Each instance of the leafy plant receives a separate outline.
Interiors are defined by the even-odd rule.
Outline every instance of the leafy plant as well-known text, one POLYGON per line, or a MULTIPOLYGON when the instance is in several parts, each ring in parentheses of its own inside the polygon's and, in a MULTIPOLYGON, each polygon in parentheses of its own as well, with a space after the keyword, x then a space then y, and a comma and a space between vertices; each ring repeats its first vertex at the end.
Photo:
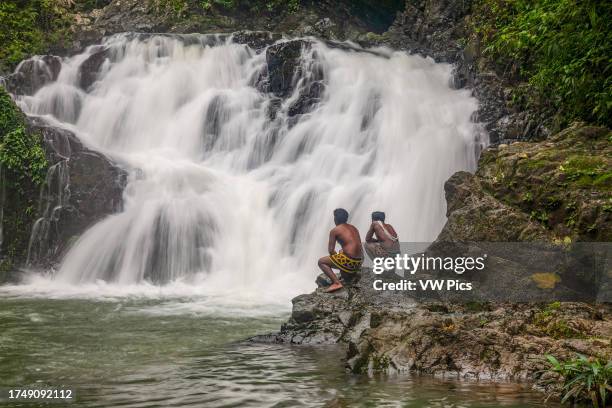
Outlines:
POLYGON ((612 360, 605 363, 595 358, 588 358, 584 355, 578 354, 576 359, 565 361, 560 361, 550 354, 546 356, 550 366, 549 370, 562 376, 564 381, 562 388, 563 392, 562 403, 569 401, 579 402, 582 401, 590 401, 595 408, 606 407, 611 398, 609 392, 612 392, 612 360))
POLYGON ((26 130, 25 124, 23 116, 9 96, 5 91, 0 90, 0 164, 2 168, 11 171, 15 176, 15 182, 20 185, 20 181, 27 178, 36 185, 41 185, 44 181, 48 165, 44 151, 42 147, 39 135, 26 130))
POLYGON ((5 135, 0 145, 0 162, 4 168, 11 170, 21 179, 28 176, 35 184, 39 185, 44 182, 47 167, 47 163, 44 150, 42 149, 38 135, 28 133, 25 128, 21 126, 5 135))
POLYGON ((300 0, 200 0, 196 2, 192 0, 155 0, 155 4, 158 12, 169 12, 175 15, 175 17, 181 17, 186 14, 189 10, 193 10, 198 8, 208 11, 220 7, 227 10, 235 10, 240 9, 255 12, 265 10, 276 13, 282 12, 295 13, 299 8, 300 4, 300 0))
POLYGON ((70 37, 71 14, 68 10, 73 5, 69 2, 54 0, 30 0, 24 1, 8 0, 0 2, 0 71, 10 71, 22 60, 34 54, 42 53, 52 44, 64 41, 70 37))
POLYGON ((485 52, 507 75, 527 82, 531 91, 526 104, 558 112, 564 122, 580 119, 612 126, 612 67, 610 63, 612 27, 609 23, 612 19, 612 2, 593 0, 479 0, 474 10, 474 28, 484 44, 485 52))

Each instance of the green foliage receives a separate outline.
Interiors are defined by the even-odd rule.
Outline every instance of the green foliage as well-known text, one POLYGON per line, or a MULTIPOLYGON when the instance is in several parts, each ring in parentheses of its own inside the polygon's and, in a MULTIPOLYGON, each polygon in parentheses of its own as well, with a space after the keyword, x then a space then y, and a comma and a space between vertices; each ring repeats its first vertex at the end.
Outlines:
POLYGON ((541 311, 535 314, 533 318, 533 324, 541 330, 546 335, 555 339, 578 338, 584 338, 585 336, 583 332, 574 325, 570 325, 567 321, 559 316, 561 306, 561 302, 553 302, 548 305, 541 311))
POLYGON ((3 211, 2 228, 4 232, 4 239, 2 243, 2 259, 0 259, 0 281, 6 280, 15 266, 20 264, 26 255, 31 226, 36 218, 36 210, 40 187, 44 182, 48 165, 39 134, 27 130, 24 116, 4 89, 0 87, 0 188, 4 190, 5 198, 3 205, 3 211))
POLYGON ((169 13, 177 17, 181 17, 188 9, 189 5, 186 0, 155 0, 155 6, 158 14, 165 14, 169 13))
POLYGON ((286 10, 287 12, 292 13, 296 12, 299 8, 299 0, 268 0, 264 2, 266 8, 270 11, 286 10))
POLYGON ((158 12, 169 12, 178 17, 185 15, 189 11, 196 11, 198 8, 207 11, 217 8, 228 10, 240 10, 250 12, 259 12, 264 11, 278 13, 286 12, 289 13, 294 13, 298 11, 300 6, 300 0, 201 0, 197 1, 189 0, 155 0, 155 2, 158 12))
POLYGON ((24 115, 21 112, 16 106, 7 92, 0 88, 0 137, 24 125, 25 121, 24 115))
POLYGON ((548 354, 546 357, 550 365, 549 370, 562 376, 564 381, 562 387, 563 393, 562 402, 570 401, 579 402, 591 402, 594 407, 606 407, 608 402, 611 400, 609 392, 612 392, 612 360, 606 363, 594 358, 588 358, 584 355, 578 354, 576 359, 565 361, 559 361, 554 357, 548 354))
POLYGON ((213 4, 217 4, 223 7, 231 9, 231 8, 235 7, 235 1, 233 0, 202 0, 201 3, 202 8, 206 10, 212 8, 213 4))
POLYGON ((44 182, 47 167, 47 163, 44 150, 41 146, 38 135, 28 133, 24 127, 21 126, 16 129, 6 134, 0 144, 0 163, 3 167, 12 171, 19 176, 17 182, 26 177, 33 181, 37 186, 44 182))
POLYGON ((0 62, 3 66, 1 68, 8 69, 24 59, 27 55, 34 54, 43 48, 43 35, 42 31, 36 28, 37 13, 31 8, 20 9, 14 2, 1 2, 0 7, 0 47, 0 62))
POLYGON ((26 179, 32 182, 36 185, 41 185, 44 181, 47 168, 47 162, 44 150, 41 145, 40 136, 27 131, 25 125, 23 116, 11 99, 9 95, 4 91, 0 91, 0 164, 3 170, 8 170, 15 176, 13 182, 18 186, 26 179))
POLYGON ((579 119, 612 126, 612 66, 610 57, 612 53, 612 24, 612 2, 593 0, 479 0, 473 13, 475 30, 483 41, 486 55, 496 60, 497 65, 509 75, 528 82, 529 88, 527 104, 559 112, 563 121, 567 122, 579 119))
POLYGON ((3 0, 0 4, 0 71, 10 71, 22 60, 34 54, 42 53, 52 44, 56 44, 68 38, 71 23, 69 13, 65 7, 69 6, 69 2, 63 2, 56 0, 29 0, 25 1, 9 0, 3 0))
POLYGON ((604 158, 584 155, 572 155, 559 167, 569 181, 575 182, 576 187, 587 188, 595 186, 601 189, 608 189, 612 188, 612 172, 608 167, 604 158))

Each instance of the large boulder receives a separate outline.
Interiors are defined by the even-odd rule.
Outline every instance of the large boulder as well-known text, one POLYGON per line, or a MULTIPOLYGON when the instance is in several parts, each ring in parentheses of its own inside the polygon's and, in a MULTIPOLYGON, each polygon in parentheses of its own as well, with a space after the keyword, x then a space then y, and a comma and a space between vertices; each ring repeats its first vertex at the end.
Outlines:
POLYGON ((96 46, 92 48, 91 53, 81 64, 78 69, 79 81, 79 85, 83 90, 87 91, 96 80, 104 62, 108 59, 109 55, 108 48, 101 46, 96 46))
POLYGON ((8 93, 0 88, 0 103, 4 118, 0 125, 0 143, 2 147, 2 165, 0 171, 0 281, 17 279, 15 272, 25 266, 49 268, 59 261, 71 242, 93 224, 107 215, 121 210, 123 189, 126 183, 127 172, 109 158, 84 146, 72 132, 51 126, 40 118, 28 118, 18 108, 8 93))
POLYGON ((462 171, 455 174, 445 183, 445 188, 447 203, 447 221, 437 240, 442 241, 458 241, 462 240, 481 241, 519 241, 548 239, 548 234, 544 227, 519 210, 503 203, 483 190, 480 180, 470 173, 462 171))
POLYGON ((399 12, 395 21, 390 28, 387 35, 392 45, 398 48, 407 48, 415 52, 429 55, 438 61, 454 63, 463 50, 458 41, 465 32, 463 20, 471 11, 471 1, 437 0, 430 1, 426 0, 406 1, 405 11, 399 12))
POLYGON ((60 260, 63 254, 73 241, 89 227, 106 216, 121 211, 123 190, 127 182, 127 172, 118 164, 103 154, 89 149, 82 144, 74 134, 69 131, 51 126, 38 119, 30 119, 30 131, 41 133, 49 167, 40 196, 37 219, 31 231, 27 263, 32 266, 51 267, 60 260))
POLYGON ((273 44, 277 41, 281 39, 281 35, 277 33, 273 33, 268 31, 255 31, 241 30, 231 34, 231 41, 238 44, 243 44, 247 45, 257 51, 260 51, 273 44))
POLYGON ((293 40, 274 44, 266 49, 267 74, 260 81, 258 85, 260 89, 271 93, 278 98, 271 106, 271 118, 275 117, 279 109, 285 109, 288 117, 293 117, 311 111, 320 100, 325 89, 323 72, 317 60, 317 56, 311 49, 312 43, 306 40, 293 40), (287 106, 282 102, 293 96, 297 92, 297 97, 293 98, 291 104, 287 106), (304 69, 304 64, 310 64, 309 69, 304 69))
POLYGON ((15 72, 2 79, 2 83, 7 90, 12 94, 27 95, 32 95, 46 84, 56 80, 61 69, 61 59, 56 56, 47 55, 43 56, 35 56, 20 63, 15 70, 15 72))
MULTIPOLYGON (((606 128, 589 126, 579 123, 575 124, 539 143, 520 142, 488 149, 483 152, 476 175, 480 190, 503 205, 513 208, 540 225, 556 238, 562 240, 612 242, 612 214, 610 210, 610 192, 612 185, 612 147, 609 143, 612 132, 606 128)), ((499 233, 504 229, 492 226, 499 233)))
POLYGON ((281 98, 290 96, 293 92, 300 76, 302 72, 300 61, 304 51, 311 47, 311 42, 303 40, 293 40, 273 45, 266 50, 266 57, 268 76, 268 80, 267 87, 268 91, 281 98))
MULTIPOLYGON (((436 241, 426 252, 432 256, 451 253, 457 256, 479 253, 488 255, 487 268, 483 273, 468 273, 452 277, 438 271, 432 273, 436 278, 453 279, 474 283, 478 289, 470 293, 476 300, 521 301, 565 300, 594 302, 611 300, 610 277, 605 268, 611 254, 609 243, 612 239, 612 216, 609 209, 609 192, 612 187, 612 151, 609 144, 610 130, 578 123, 542 142, 520 142, 487 149, 482 154, 476 174, 461 172, 455 174, 445 184, 447 204, 447 221, 436 241)), ((442 292, 438 294, 446 301, 460 301, 466 298, 463 294, 442 292)))

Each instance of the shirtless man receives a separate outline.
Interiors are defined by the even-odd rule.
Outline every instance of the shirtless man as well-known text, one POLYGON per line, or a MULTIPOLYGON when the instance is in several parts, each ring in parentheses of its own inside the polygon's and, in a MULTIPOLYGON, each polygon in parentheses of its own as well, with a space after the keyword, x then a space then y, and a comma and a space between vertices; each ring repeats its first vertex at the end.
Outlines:
POLYGON ((385 220, 385 213, 383 212, 377 211, 372 213, 372 223, 366 235, 365 240, 366 242, 364 246, 366 252, 371 259, 393 257, 401 252, 397 233, 391 225, 384 222, 385 220))
POLYGON ((331 268, 339 269, 341 273, 354 274, 360 271, 363 260, 363 256, 361 240, 359 232, 356 227, 347 223, 349 214, 346 210, 339 208, 334 211, 334 221, 336 225, 330 232, 329 236, 328 249, 330 255, 319 259, 318 264, 321 270, 332 280, 332 284, 326 289, 326 292, 333 292, 344 287, 336 275, 331 268), (340 252, 336 253, 335 249, 337 241, 343 249, 340 252))

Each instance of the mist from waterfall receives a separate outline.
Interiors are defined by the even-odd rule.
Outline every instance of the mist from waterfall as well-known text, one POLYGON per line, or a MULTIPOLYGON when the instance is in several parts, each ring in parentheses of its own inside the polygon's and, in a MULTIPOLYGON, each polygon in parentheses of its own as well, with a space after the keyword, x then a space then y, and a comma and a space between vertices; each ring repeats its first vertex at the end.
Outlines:
POLYGON ((109 216, 86 231, 67 253, 54 281, 76 286, 105 281, 118 287, 144 284, 181 285, 201 294, 221 297, 240 297, 253 301, 286 301, 293 296, 312 289, 317 270, 316 259, 325 254, 329 229, 333 226, 332 209, 344 206, 351 214, 350 221, 365 234, 372 210, 384 210, 403 241, 433 241, 445 222, 444 182, 457 170, 474 170, 483 136, 471 118, 478 105, 468 90, 450 89, 451 65, 384 49, 354 51, 317 42, 301 53, 301 75, 294 77, 295 92, 281 101, 258 86, 266 75, 266 54, 217 36, 140 36, 118 35, 105 40, 108 56, 95 83, 86 92, 79 87, 79 66, 101 46, 93 46, 81 54, 64 60, 58 79, 32 95, 17 98, 26 113, 44 116, 50 121, 73 130, 83 142, 126 165, 131 174, 124 195, 124 212, 109 216), (306 114, 293 115, 289 109, 314 77, 323 77, 324 90, 319 102, 306 114))

